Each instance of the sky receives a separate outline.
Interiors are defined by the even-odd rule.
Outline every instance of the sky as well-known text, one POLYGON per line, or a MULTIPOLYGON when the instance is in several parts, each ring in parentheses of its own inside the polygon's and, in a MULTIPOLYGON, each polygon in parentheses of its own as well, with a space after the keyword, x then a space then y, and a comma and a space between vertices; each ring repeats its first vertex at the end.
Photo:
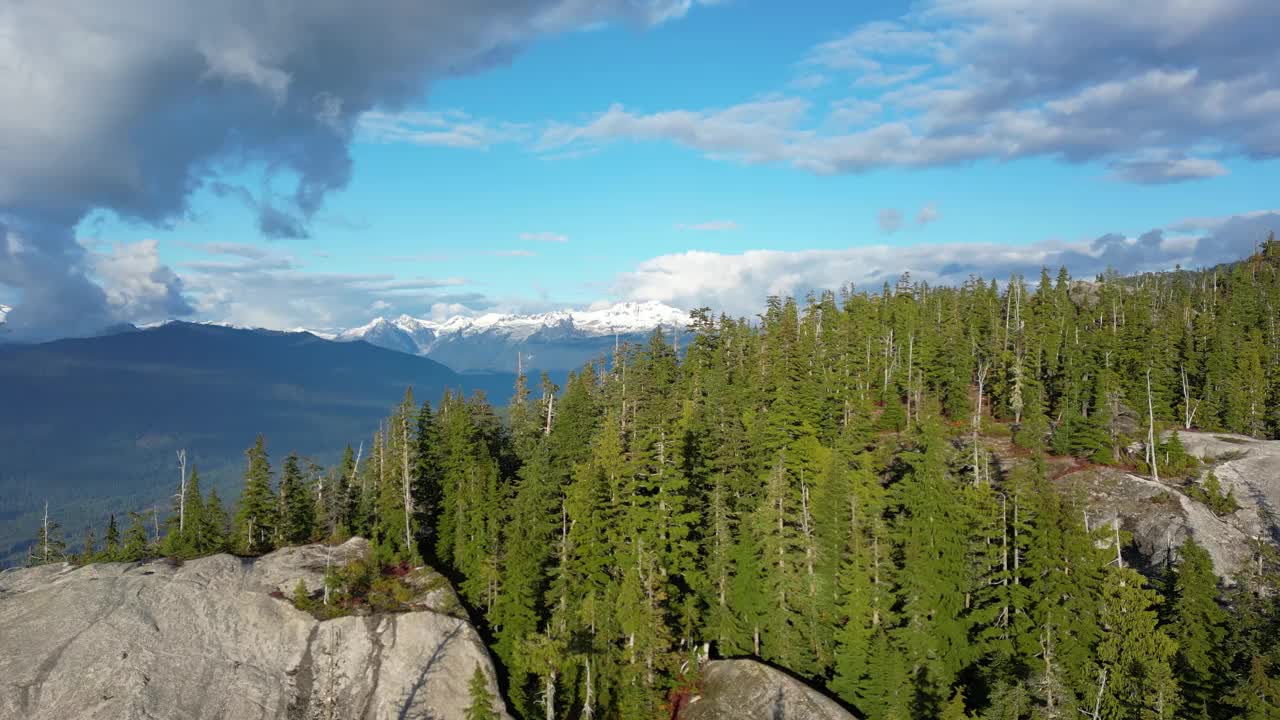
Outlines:
POLYGON ((933 282, 962 282, 972 274, 1001 278, 1066 263, 1077 277, 1210 264, 1242 256, 1280 224, 1276 157, 1280 152, 1280 55, 1273 50, 1280 9, 1272 0, 1131 0, 932 0, 910 3, 647 0, 379 0, 375 2, 124 0, 109 7, 66 0, 0 4, 0 178, 0 303, 14 306, 7 327, 17 337, 40 339, 89 333, 111 324, 180 318, 279 328, 337 329, 403 313, 432 318, 653 300, 750 316, 769 294, 796 294, 848 284, 873 289, 906 271, 933 282))

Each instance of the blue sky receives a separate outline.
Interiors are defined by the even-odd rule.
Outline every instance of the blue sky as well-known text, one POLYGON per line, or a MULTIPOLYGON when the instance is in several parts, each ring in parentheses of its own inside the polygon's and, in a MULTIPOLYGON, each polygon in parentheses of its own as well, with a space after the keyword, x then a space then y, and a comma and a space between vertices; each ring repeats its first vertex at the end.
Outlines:
MULTIPOLYGON (((349 116, 351 175, 324 192, 320 209, 302 207, 291 190, 307 163, 279 153, 278 136, 260 141, 270 162, 214 149, 180 169, 197 189, 152 212, 87 199, 76 233, 88 250, 87 271, 123 320, 144 321, 168 314, 282 327, 341 327, 381 314, 433 315, 542 309, 628 299, 714 305, 745 313, 769 291, 795 292, 850 281, 868 285, 905 270, 946 282, 963 277, 943 271, 943 258, 991 258, 989 275, 1032 269, 1067 250, 1084 253, 1083 274, 1123 256, 1128 271, 1210 258, 1209 249, 1238 250, 1240 241, 1213 239, 1233 216, 1255 213, 1236 231, 1258 233, 1271 221, 1279 144, 1280 61, 1240 50, 1254 27, 1278 18, 1266 2, 1243 2, 1217 10, 1185 6, 1157 13, 1160 2, 1113 10, 1080 0, 974 0, 891 4, 737 1, 698 4, 658 0, 651 16, 622 18, 612 11, 479 48, 496 59, 471 63, 466 72, 423 70, 419 96, 395 96, 349 116), (307 237, 265 237, 259 214, 268 205, 299 217, 307 237), (1144 251, 1111 256, 1094 240, 1110 232, 1144 251), (165 302, 135 299, 138 270, 164 294, 165 302), (1164 243, 1138 245, 1139 235, 1163 229, 1164 243), (319 293, 327 278, 344 290, 319 293)), ((227 76, 275 92, 275 114, 296 101, 305 70, 263 52, 227 76)), ((21 306, 35 283, 0 274, 0 300, 21 306)), ((0 181, 0 209, 23 221, 22 205, 5 199, 0 181)), ((142 117, 152 110, 140 103, 123 110, 142 117)))

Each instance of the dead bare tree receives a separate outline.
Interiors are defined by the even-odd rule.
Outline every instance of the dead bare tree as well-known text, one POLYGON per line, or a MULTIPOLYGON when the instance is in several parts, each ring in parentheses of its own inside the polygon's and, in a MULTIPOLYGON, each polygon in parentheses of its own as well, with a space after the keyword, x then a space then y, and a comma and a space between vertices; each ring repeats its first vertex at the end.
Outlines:
POLYGON ((1100 720, 1101 716, 1101 703, 1104 695, 1107 682, 1107 669, 1103 668, 1100 672, 1100 683, 1098 691, 1096 695, 1094 707, 1092 713, 1080 708, 1080 712, 1093 720, 1100 720))
POLYGON ((403 505, 405 520, 405 550, 410 552, 413 548, 412 541, 412 520, 413 504, 411 492, 411 483, 409 467, 409 450, 408 407, 401 416, 402 469, 403 505))
POLYGON ((1156 434, 1154 417, 1153 404, 1151 385, 1151 369, 1147 368, 1146 381, 1149 416, 1149 423, 1147 447, 1147 455, 1153 478, 1155 481, 1159 482, 1157 462, 1156 434))
POLYGON ((584 657, 585 672, 584 689, 584 699, 581 713, 581 717, 585 720, 589 720, 594 717, 593 696, 593 687, 591 677, 591 663, 589 657, 584 657))
POLYGON ((1200 403, 1199 399, 1193 403, 1191 398, 1188 378, 1184 364, 1180 368, 1183 393, 1184 397, 1184 429, 1189 430, 1192 428, 1193 422, 1200 403))
POLYGON ((185 509, 186 487, 187 475, 186 471, 187 465, 187 457, 185 448, 177 451, 177 457, 180 470, 180 487, 178 496, 179 512, 179 532, 185 532, 185 509))
POLYGON ((973 462, 974 484, 976 486, 981 482, 980 441, 980 431, 986 380, 989 368, 985 360, 979 359, 977 370, 977 400, 972 422, 973 462))
POLYGON ((42 561, 47 564, 49 561, 50 550, 49 539, 49 523, 48 502, 46 498, 44 506, 44 511, 42 525, 42 561))

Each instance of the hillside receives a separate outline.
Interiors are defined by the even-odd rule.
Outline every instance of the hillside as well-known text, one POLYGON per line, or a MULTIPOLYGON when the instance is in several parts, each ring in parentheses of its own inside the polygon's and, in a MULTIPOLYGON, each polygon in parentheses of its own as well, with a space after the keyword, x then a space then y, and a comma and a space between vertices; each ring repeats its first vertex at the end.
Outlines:
POLYGON ((413 387, 418 398, 437 402, 446 388, 486 391, 493 402, 504 403, 512 385, 511 378, 498 375, 461 375, 434 361, 360 343, 334 343, 309 334, 243 330, 209 325, 170 323, 153 329, 36 345, 0 347, 0 453, 0 493, 7 499, 0 514, 0 564, 13 564, 35 532, 37 511, 47 499, 67 531, 77 537, 84 523, 157 503, 164 507, 177 474, 175 451, 184 447, 207 481, 234 498, 245 449, 259 432, 269 435, 273 457, 292 451, 331 461, 344 445, 370 437, 386 407, 400 399, 406 387, 413 387))

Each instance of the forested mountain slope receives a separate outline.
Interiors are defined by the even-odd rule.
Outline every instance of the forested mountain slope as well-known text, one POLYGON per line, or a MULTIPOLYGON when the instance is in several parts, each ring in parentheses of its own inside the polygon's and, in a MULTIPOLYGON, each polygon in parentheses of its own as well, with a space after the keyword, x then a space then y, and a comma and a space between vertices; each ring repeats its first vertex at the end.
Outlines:
POLYGON ((754 657, 787 671, 871 720, 915 718, 1273 718, 1280 710, 1280 557, 1265 533, 1245 539, 1232 587, 1219 586, 1212 558, 1191 526, 1164 561, 1134 568, 1135 538, 1126 523, 1100 521, 1080 472, 1118 473, 1171 491, 1139 499, 1157 511, 1176 494, 1217 518, 1233 518, 1240 503, 1174 431, 1188 427, 1274 440, 1280 430, 1280 244, 1270 241, 1258 255, 1225 270, 1074 281, 1067 272, 939 289, 905 279, 881 292, 770 299, 758 322, 693 312, 694 336, 681 357, 661 332, 573 375, 561 388, 520 378, 503 422, 488 403, 451 394, 428 406, 408 394, 377 433, 325 472, 310 477, 288 456, 275 476, 264 440, 252 446, 234 519, 168 533, 156 548, 142 529, 81 560, 163 553, 184 556, 226 546, 248 555, 323 537, 369 535, 386 572, 426 559, 454 579, 500 661, 510 709, 523 717, 662 718, 700 691, 696 659, 706 644, 714 657, 754 657))
POLYGON ((356 343, 334 343, 308 334, 242 330, 208 325, 172 323, 151 329, 29 346, 0 346, 0 514, 0 565, 18 562, 36 527, 38 513, 47 499, 69 529, 77 530, 106 511, 120 513, 166 502, 177 473, 175 450, 187 448, 190 463, 202 469, 207 481, 225 489, 238 472, 243 448, 261 430, 282 446, 322 460, 334 460, 341 444, 368 431, 408 385, 418 388, 428 397, 440 395, 446 388, 489 390, 500 403, 510 391, 510 376, 459 375, 433 361, 356 343))

